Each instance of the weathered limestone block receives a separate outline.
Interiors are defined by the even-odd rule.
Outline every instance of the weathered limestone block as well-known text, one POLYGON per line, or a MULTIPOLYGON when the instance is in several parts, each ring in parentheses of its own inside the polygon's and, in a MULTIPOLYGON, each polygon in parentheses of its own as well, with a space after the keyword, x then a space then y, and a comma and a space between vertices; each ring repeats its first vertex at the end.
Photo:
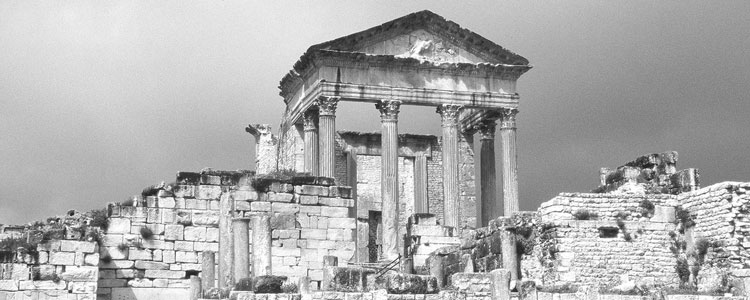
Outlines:
POLYGON ((131 223, 130 219, 124 218, 110 218, 109 220, 109 224, 107 229, 107 233, 130 233, 131 227, 131 223))
POLYGON ((97 283, 95 282, 70 282, 68 286, 68 291, 69 289, 72 293, 81 294, 92 294, 96 293, 97 289, 97 283))
POLYGON ((183 225, 175 224, 169 224, 165 226, 164 240, 181 240, 183 239, 184 227, 183 225))
POLYGON ((369 274, 374 274, 374 271, 362 268, 329 266, 324 268, 323 280, 322 282, 321 289, 325 291, 357 292, 365 291, 366 283, 366 279, 369 274))
POLYGON ((74 241, 67 240, 63 240, 59 242, 61 251, 70 252, 75 252, 92 253, 96 252, 96 242, 74 241))
POLYGON ((17 291, 19 287, 19 280, 0 280, 0 291, 17 291))
POLYGON ((67 283, 64 281, 55 282, 53 281, 30 281, 26 280, 19 282, 19 290, 63 290, 67 288, 67 283))
POLYGON ((198 185, 197 188, 196 198, 198 199, 207 200, 219 200, 220 197, 222 192, 220 186, 210 185, 198 185))
POLYGON ((170 264, 161 262, 145 261, 136 261, 134 266, 138 269, 153 270, 169 270, 169 265, 170 264))
POLYGON ((50 252, 49 261, 50 264, 57 265, 74 265, 75 263, 75 253, 69 252, 50 252))
POLYGON ((194 211, 192 214, 192 224, 198 226, 217 226, 219 222, 219 211, 194 211))
POLYGON ((61 279, 67 281, 96 281, 98 278, 98 268, 89 266, 85 267, 79 267, 67 266, 64 271, 60 276, 61 279))
POLYGON ((393 294, 430 294, 437 293, 439 290, 437 279, 432 276, 398 273, 391 273, 384 276, 388 293, 393 294))
POLYGON ((176 279, 183 278, 185 277, 185 273, 184 271, 162 270, 145 270, 145 277, 150 278, 157 278, 176 279))

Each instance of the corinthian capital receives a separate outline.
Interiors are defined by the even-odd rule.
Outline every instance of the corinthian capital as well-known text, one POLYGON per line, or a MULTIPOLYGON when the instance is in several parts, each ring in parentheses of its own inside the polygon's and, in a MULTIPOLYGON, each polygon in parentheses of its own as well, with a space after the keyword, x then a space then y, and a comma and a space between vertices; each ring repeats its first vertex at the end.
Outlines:
POLYGON ((500 125, 501 129, 515 129, 516 127, 516 116, 519 111, 515 108, 504 108, 500 125))
POLYGON ((382 121, 396 121, 398 117, 399 109, 400 109, 401 101, 395 100, 380 100, 374 105, 380 112, 382 121))
POLYGON ((495 130, 496 128, 496 124, 495 120, 489 119, 485 119, 481 121, 476 125, 474 127, 478 132, 480 136, 480 140, 490 140, 494 139, 495 130))
POLYGON ((317 130, 318 126, 318 110, 308 109, 303 115, 303 130, 306 131, 313 131, 317 130))
POLYGON ((454 126, 458 125, 459 114, 462 108, 462 105, 443 104, 438 106, 436 112, 440 114, 442 119, 442 127, 454 126))
POLYGON ((319 109, 319 115, 324 116, 334 116, 340 97, 334 97, 322 96, 316 100, 315 105, 317 105, 319 109))

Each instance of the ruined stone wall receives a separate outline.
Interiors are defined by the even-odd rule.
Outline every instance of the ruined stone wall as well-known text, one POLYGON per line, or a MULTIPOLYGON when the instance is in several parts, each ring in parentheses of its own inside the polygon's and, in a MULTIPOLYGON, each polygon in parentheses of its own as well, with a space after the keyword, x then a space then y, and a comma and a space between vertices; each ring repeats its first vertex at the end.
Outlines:
POLYGON ((275 184, 266 192, 257 193, 250 185, 251 173, 217 171, 212 175, 182 172, 178 174, 177 184, 171 192, 160 190, 157 195, 136 200, 132 205, 115 204, 110 207, 109 227, 103 236, 99 253, 101 259, 97 294, 105 300, 137 289, 139 295, 150 297, 167 291, 172 295, 187 297, 190 275, 198 275, 202 270, 202 251, 219 252, 219 206, 221 201, 232 201, 235 216, 250 216, 254 214, 267 214, 271 216, 272 256, 272 274, 295 278, 307 276, 312 279, 311 285, 315 290, 322 279, 322 256, 327 255, 336 256, 343 265, 347 264, 355 253, 355 220, 352 216, 351 188, 322 185, 309 185, 275 184), (143 234, 142 228, 148 228, 152 236, 143 234))
POLYGON ((599 219, 606 220, 613 220, 617 219, 618 214, 625 213, 627 220, 637 220, 644 216, 646 212, 641 206, 643 201, 647 200, 656 206, 666 206, 673 207, 677 204, 676 196, 665 194, 642 194, 638 195, 624 194, 573 193, 561 193, 556 197, 540 205, 539 211, 545 221, 562 220, 570 220, 574 219, 574 215, 577 211, 584 210, 590 213, 595 213, 599 219))
POLYGON ((598 221, 558 220, 550 224, 546 224, 539 240, 544 269, 543 284, 548 285, 563 283, 572 283, 580 285, 595 285, 607 286, 613 283, 620 284, 620 275, 626 275, 632 280, 644 284, 663 284, 675 286, 680 282, 675 271, 676 258, 670 249, 673 244, 669 232, 675 231, 676 224, 664 222, 648 222, 630 221, 618 222, 610 220, 598 221))
POLYGON ((95 299, 99 274, 99 261, 98 246, 95 241, 63 240, 50 240, 37 246, 36 253, 32 255, 26 252, 17 252, 8 262, 0 263, 0 299, 95 299))
POLYGON ((709 264, 718 263, 722 260, 728 261, 735 268, 740 269, 745 268, 750 257, 750 194, 750 183, 724 182, 693 191, 680 194, 677 198, 680 209, 684 210, 695 225, 686 227, 688 243, 692 245, 703 239, 712 244, 709 264))
POLYGON ((432 147, 431 155, 427 160, 427 167, 428 177, 427 181, 429 213, 435 215, 439 223, 442 224, 444 217, 443 185, 442 152, 442 139, 438 138, 438 143, 432 147))

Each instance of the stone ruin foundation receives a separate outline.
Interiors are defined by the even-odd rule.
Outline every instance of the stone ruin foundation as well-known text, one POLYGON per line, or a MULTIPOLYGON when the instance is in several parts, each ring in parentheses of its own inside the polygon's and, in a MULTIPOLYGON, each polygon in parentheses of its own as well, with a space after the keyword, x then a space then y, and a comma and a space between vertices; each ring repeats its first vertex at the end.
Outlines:
POLYGON ((282 80, 279 89, 287 108, 277 135, 269 125, 255 124, 246 128, 256 141, 256 170, 179 172, 174 182, 149 187, 127 201, 108 204, 106 208, 85 213, 70 211, 65 215, 22 226, 0 226, 0 299, 103 299, 324 299, 328 300, 407 299, 661 299, 745 299, 750 293, 750 183, 725 182, 701 188, 697 169, 678 170, 676 151, 645 155, 614 169, 601 168, 598 188, 588 193, 562 193, 532 211, 518 211, 518 186, 516 178, 516 119, 519 103, 516 80, 532 67, 524 58, 429 11, 421 11, 351 35, 310 47, 282 80), (369 102, 381 117, 381 131, 371 134, 336 129, 336 108, 349 102, 369 102), (432 106, 441 122, 441 136, 403 134, 398 131, 400 105, 432 106), (503 146, 496 154, 493 142, 498 132, 503 146), (498 162, 503 180, 502 187, 495 186, 498 162))

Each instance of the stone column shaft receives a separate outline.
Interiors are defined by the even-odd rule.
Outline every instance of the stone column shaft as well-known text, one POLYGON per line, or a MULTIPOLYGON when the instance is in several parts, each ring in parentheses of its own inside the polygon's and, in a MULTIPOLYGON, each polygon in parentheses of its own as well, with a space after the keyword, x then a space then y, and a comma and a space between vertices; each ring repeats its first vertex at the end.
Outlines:
POLYGON ((429 213, 429 203, 427 192, 427 158, 425 154, 420 152, 415 155, 414 174, 415 206, 415 213, 429 213))
POLYGON ((502 257, 503 269, 506 269, 510 271, 510 279, 516 281, 519 279, 519 266, 515 234, 505 229, 501 229, 501 241, 502 257))
POLYGON ((317 102, 319 113, 319 176, 334 178, 335 176, 335 110, 340 97, 321 97, 317 102))
POLYGON ((381 112, 381 187, 382 209, 383 237, 383 258, 389 260, 396 259, 401 252, 399 245, 400 236, 399 225, 399 197, 398 164, 398 139, 397 118, 400 106, 400 101, 384 100, 377 103, 376 108, 381 112))
POLYGON ((249 220, 248 218, 234 218, 232 222, 234 241, 234 247, 233 251, 234 257, 234 274, 235 282, 241 279, 250 277, 249 267, 250 263, 249 256, 249 220))
POLYGON ((488 226, 489 221, 501 215, 500 206, 496 188, 496 181, 495 150, 494 146, 495 120, 485 120, 479 124, 478 128, 480 136, 480 191, 481 197, 479 206, 481 211, 478 216, 478 227, 483 227, 488 226))
POLYGON ((215 286, 215 267, 216 269, 215 260, 215 252, 209 251, 203 251, 202 254, 202 261, 201 276, 202 290, 207 291, 215 286))
POLYGON ((271 241, 272 237, 271 233, 270 216, 266 215, 254 215, 251 217, 252 223, 252 242, 253 264, 252 274, 254 277, 266 275, 272 275, 271 246, 271 241))
POLYGON ((516 119, 517 109, 505 109, 503 114, 500 131, 502 143, 502 150, 503 188, 504 210, 505 216, 511 216, 513 212, 517 212, 519 209, 518 190, 517 171, 516 136, 516 119))
POLYGON ((304 148, 304 171, 314 176, 317 176, 319 172, 319 154, 318 149, 319 145, 318 132, 318 111, 314 110, 309 110, 303 115, 304 148))
POLYGON ((234 287, 233 254, 233 249, 232 218, 232 212, 234 209, 234 199, 227 194, 223 194, 220 200, 220 209, 219 230, 220 234, 219 239, 219 265, 218 288, 230 288, 234 287))
POLYGON ((441 114, 442 120, 442 146, 443 180, 444 212, 444 225, 453 227, 459 230, 461 225, 461 214, 459 204, 459 199, 460 193, 458 180, 459 174, 458 166, 459 156, 459 151, 458 146, 459 136, 458 119, 461 106, 457 105, 440 105, 437 111, 441 114))

